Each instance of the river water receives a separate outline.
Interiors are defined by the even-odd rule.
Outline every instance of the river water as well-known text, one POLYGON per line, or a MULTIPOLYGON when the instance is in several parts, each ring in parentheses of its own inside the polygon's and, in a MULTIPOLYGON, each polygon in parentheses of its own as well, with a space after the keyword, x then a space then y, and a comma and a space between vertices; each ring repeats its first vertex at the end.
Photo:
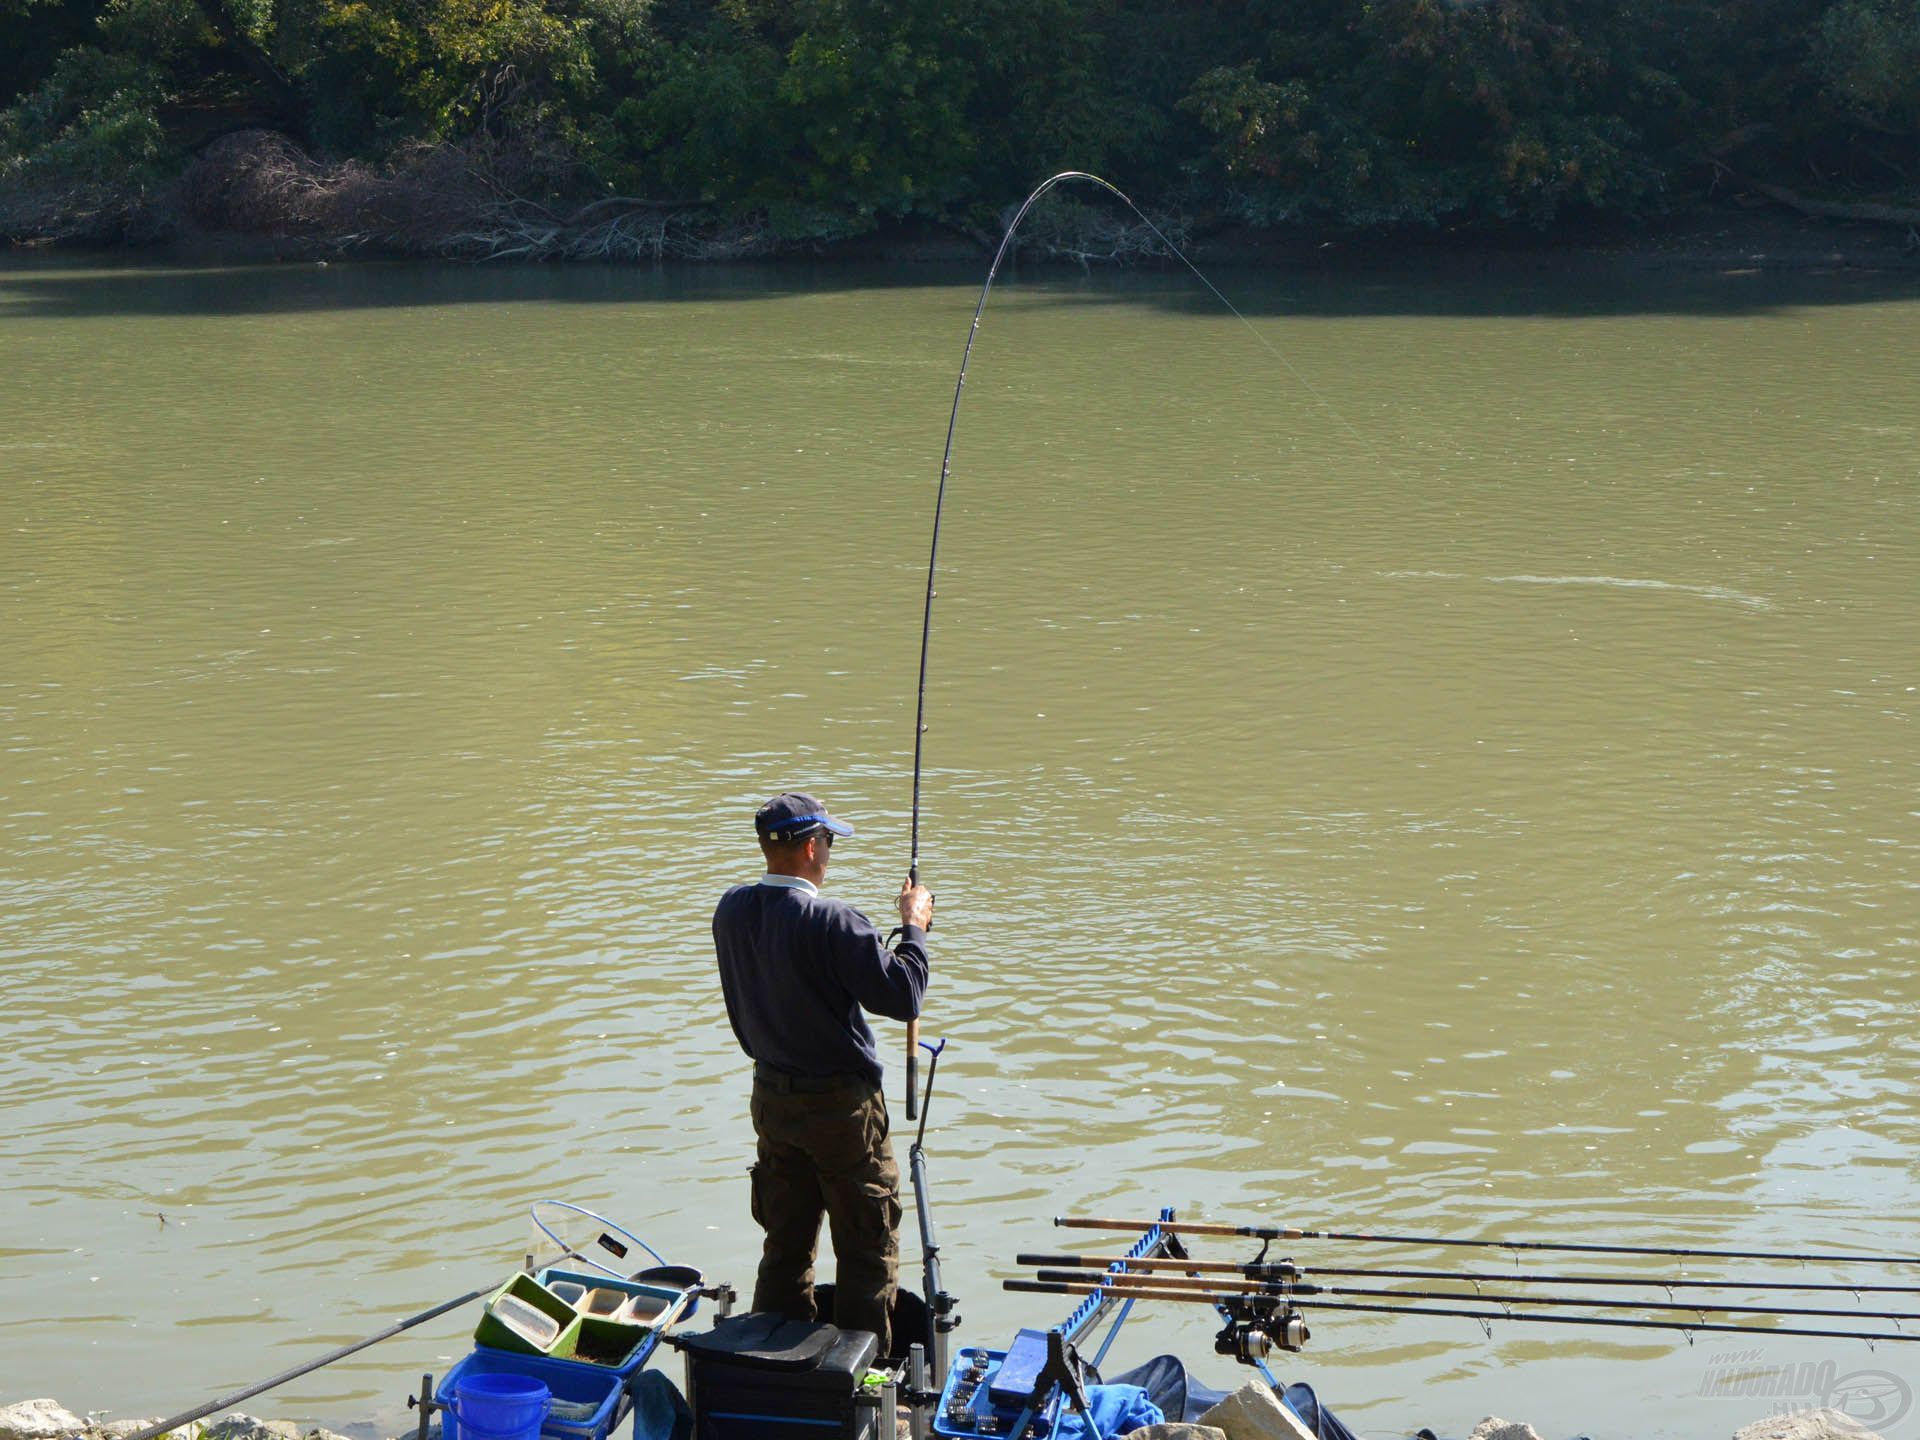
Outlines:
MULTIPOLYGON (((1424 1234, 1920 1255, 1915 1005, 1920 996, 1920 284, 1869 277, 1225 274, 1245 325, 1179 275, 1014 274, 989 307, 962 411, 933 634, 922 868, 940 899, 926 1033, 948 1039, 927 1142, 948 1278, 976 1344, 1059 1319, 1071 1301, 1003 1293, 1017 1251, 1102 1248, 1049 1216, 1153 1214, 1424 1234)), ((774 790, 814 788, 860 828, 836 850, 830 889, 882 916, 906 866, 914 668, 939 451, 977 271, 599 271, 310 266, 193 270, 11 262, 0 280, 0 1094, 0 1400, 44 1393, 121 1416, 184 1409, 506 1272, 541 1196, 602 1207, 669 1256, 751 1285, 744 1066, 722 1018, 706 923, 721 888, 758 873, 749 815, 774 790)), ((1518 1416, 1549 1435, 1710 1436, 1863 1373, 1912 1389, 1920 1363, 1905 1347, 1320 1312, 1310 1349, 1283 1364, 1368 1437, 1518 1416), (1801 1378, 1783 1400, 1710 1394, 1733 1377, 1790 1365, 1801 1378)), ((251 1403, 253 1411, 393 1434, 407 1393, 464 1351, 470 1308, 251 1403)), ((1601 1260, 1304 1242, 1280 1247, 1305 1263, 1592 1272, 1601 1260)), ((1140 1309, 1112 1359, 1179 1350, 1224 1387, 1207 1311, 1140 1309)))

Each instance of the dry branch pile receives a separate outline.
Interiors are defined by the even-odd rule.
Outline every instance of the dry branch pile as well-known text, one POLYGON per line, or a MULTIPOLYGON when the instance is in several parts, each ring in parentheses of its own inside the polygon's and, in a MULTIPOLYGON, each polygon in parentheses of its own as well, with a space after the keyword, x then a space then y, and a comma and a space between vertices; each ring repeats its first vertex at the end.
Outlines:
POLYGON ((483 136, 464 143, 411 146, 384 164, 316 161, 279 133, 256 130, 231 134, 209 146, 182 177, 179 196, 186 217, 200 229, 271 238, 307 240, 329 248, 463 259, 588 260, 730 259, 772 253, 775 238, 760 226, 718 224, 698 209, 612 195, 563 209, 528 195, 546 188, 552 158, 528 143, 503 144, 483 136))

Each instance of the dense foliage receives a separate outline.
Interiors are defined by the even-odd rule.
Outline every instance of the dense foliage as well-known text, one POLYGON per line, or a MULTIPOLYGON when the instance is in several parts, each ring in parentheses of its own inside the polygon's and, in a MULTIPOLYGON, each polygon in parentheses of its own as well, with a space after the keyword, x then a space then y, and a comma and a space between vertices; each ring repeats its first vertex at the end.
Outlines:
POLYGON ((0 185, 159 187, 223 132, 271 128, 316 157, 376 163, 429 146, 485 144, 539 158, 513 172, 538 203, 579 205, 613 193, 726 218, 752 215, 790 239, 830 238, 902 225, 982 226, 1040 175, 1064 166, 1101 171, 1163 210, 1203 219, 1342 227, 1557 225, 1653 212, 1745 175, 1792 194, 1911 206, 1920 169, 1920 0, 929 0, 0 0, 0 185))

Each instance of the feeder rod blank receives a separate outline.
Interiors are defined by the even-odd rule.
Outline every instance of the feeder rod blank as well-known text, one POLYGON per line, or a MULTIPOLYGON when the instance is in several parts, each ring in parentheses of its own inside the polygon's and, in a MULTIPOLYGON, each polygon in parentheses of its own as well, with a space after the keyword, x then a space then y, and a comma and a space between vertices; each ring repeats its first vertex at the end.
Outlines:
MULTIPOLYGON (((1031 208, 1052 188, 1069 180, 1084 180, 1107 191, 1125 203, 1172 252, 1193 267, 1124 193, 1102 178, 1085 172, 1064 171, 1047 178, 1029 194, 1009 223, 994 256, 976 304, 958 372, 943 450, 930 543, 918 670, 912 786, 909 879, 919 884, 918 867, 927 682, 932 603, 936 597, 937 562, 946 487, 951 474, 952 458, 967 369, 989 295, 1019 227, 1031 208)), ((906 1119, 917 1119, 917 1053, 919 1030, 917 1019, 908 1022, 906 1076, 906 1119)))
POLYGON ((1256 1262, 1138 1259, 1117 1255, 1060 1254, 1018 1254, 1016 1263, 1025 1266, 1054 1266, 1101 1270, 1123 1260, 1132 1271, 1168 1270, 1188 1274, 1232 1275, 1261 1280, 1307 1276, 1473 1282, 1547 1284, 1590 1286, 1757 1291, 1783 1290, 1857 1294, 1920 1294, 1920 1286, 1840 1282, 1723 1280, 1681 1277, 1634 1277, 1585 1274, 1530 1274, 1522 1272, 1455 1271, 1411 1268, 1301 1266, 1285 1260, 1256 1262))
MULTIPOLYGON (((1708 1313, 1903 1321, 1920 1320, 1920 1312, 1874 1312, 1856 1308, 1831 1309, 1790 1306, 1756 1306, 1551 1295, 1525 1295, 1409 1289, 1405 1290, 1241 1280, 1182 1279, 1164 1276, 1131 1276, 1120 1272, 1093 1282, 1129 1294, 1143 1287, 1149 1287, 1253 1296, 1297 1297, 1314 1296, 1451 1301, 1504 1305, 1544 1305, 1704 1314, 1708 1313)), ((1063 1283, 1086 1284, 1089 1278, 1071 1270, 1040 1269, 1035 1279, 1063 1283)))
POLYGON ((919 664, 915 723, 910 855, 910 877, 918 883, 918 867, 925 704, 932 601, 936 598, 937 561, 945 492, 950 476, 954 446, 967 369, 989 296, 1019 226, 1035 204, 1052 188, 1068 180, 1085 180, 1108 191, 1139 213, 1131 200, 1109 182, 1085 172, 1066 171, 1047 178, 1028 195, 1006 228, 992 261, 973 314, 954 391, 942 457, 931 536, 919 664))
POLYGON ((1125 1232, 1140 1231, 1155 1223, 1176 1233, 1271 1240, 1312 1240, 1477 1247, 1515 1251, 1547 1251, 1790 1262, 1920 1266, 1920 1257, 1726 1250, 1679 1247, 1654 1247, 1547 1241, 1466 1239, 1445 1237, 1308 1230, 1289 1227, 1237 1226, 1210 1222, 1153 1222, 1056 1216, 1055 1225, 1060 1227, 1125 1232))
POLYGON ((1022 1266, 1055 1266, 1104 1270, 1116 1263, 1122 1263, 1134 1271, 1168 1270, 1186 1274, 1217 1274, 1268 1278, 1276 1274, 1304 1274, 1306 1269, 1287 1261, 1274 1261, 1252 1264, 1230 1261, 1158 1258, 1137 1258, 1119 1255, 1083 1255, 1068 1253, 1020 1253, 1015 1256, 1015 1263, 1022 1266))
MULTIPOLYGON (((1796 1337, 1897 1342, 1920 1341, 1920 1335, 1895 1332, 1856 1332, 1803 1328, 1601 1317, 1445 1308, 1430 1306, 1399 1306, 1308 1300, 1298 1303, 1301 1311, 1326 1310, 1387 1314, 1468 1318, 1484 1324, 1495 1321, 1674 1330, 1685 1332, 1727 1333, 1763 1337, 1796 1337)), ((1207 1305, 1215 1309, 1262 1297, 1222 1292, 1207 1294, 1174 1290, 1147 1291, 1127 1289, 1128 1297, 1207 1305)), ((1090 1295, 1109 1289, 1096 1283, 1074 1284, 1006 1279, 1004 1289, 1022 1293, 1090 1295)))

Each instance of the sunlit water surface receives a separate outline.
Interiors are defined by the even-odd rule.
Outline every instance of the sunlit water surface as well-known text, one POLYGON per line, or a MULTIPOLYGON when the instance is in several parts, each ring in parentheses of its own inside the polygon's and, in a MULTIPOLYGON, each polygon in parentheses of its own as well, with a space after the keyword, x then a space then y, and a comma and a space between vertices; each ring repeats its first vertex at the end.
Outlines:
MULTIPOLYGON (((949 1040, 927 1139, 948 1278, 976 1343, 1060 1318, 1072 1302, 1002 1293, 1016 1251, 1101 1246, 1050 1227, 1053 1214, 1182 1215, 1327 1228, 1742 1248, 1920 1254, 1915 1025, 1920 953, 1920 287, 1868 277, 1342 278, 1224 274, 1251 331, 1181 277, 1013 275, 988 309, 962 412, 933 633, 922 867, 940 898, 927 1034, 949 1040)), ((769 792, 813 787, 860 827, 836 852, 832 889, 881 916, 907 862, 913 688, 933 483, 977 273, 500 271, 336 266, 188 271, 16 263, 0 273, 0 1027, 0 1400, 40 1394, 125 1416, 183 1409, 505 1273, 542 1195, 600 1205, 670 1256, 751 1284, 746 1069, 722 1018, 707 926, 719 890, 758 871, 748 817, 769 792)), ((1920 1379, 1920 1349, 1326 1313, 1286 1365, 1365 1436, 1461 1432, 1496 1411, 1558 1435, 1723 1435, 1782 1401, 1713 1396, 1739 1356, 1920 1379)), ((393 1434, 419 1377, 464 1353, 470 1308, 251 1403, 250 1410, 393 1434)), ((1302 1262, 1593 1271, 1598 1261, 1299 1242, 1302 1262)), ((1144 1307, 1112 1359, 1178 1350, 1224 1387, 1207 1311, 1144 1307)))

